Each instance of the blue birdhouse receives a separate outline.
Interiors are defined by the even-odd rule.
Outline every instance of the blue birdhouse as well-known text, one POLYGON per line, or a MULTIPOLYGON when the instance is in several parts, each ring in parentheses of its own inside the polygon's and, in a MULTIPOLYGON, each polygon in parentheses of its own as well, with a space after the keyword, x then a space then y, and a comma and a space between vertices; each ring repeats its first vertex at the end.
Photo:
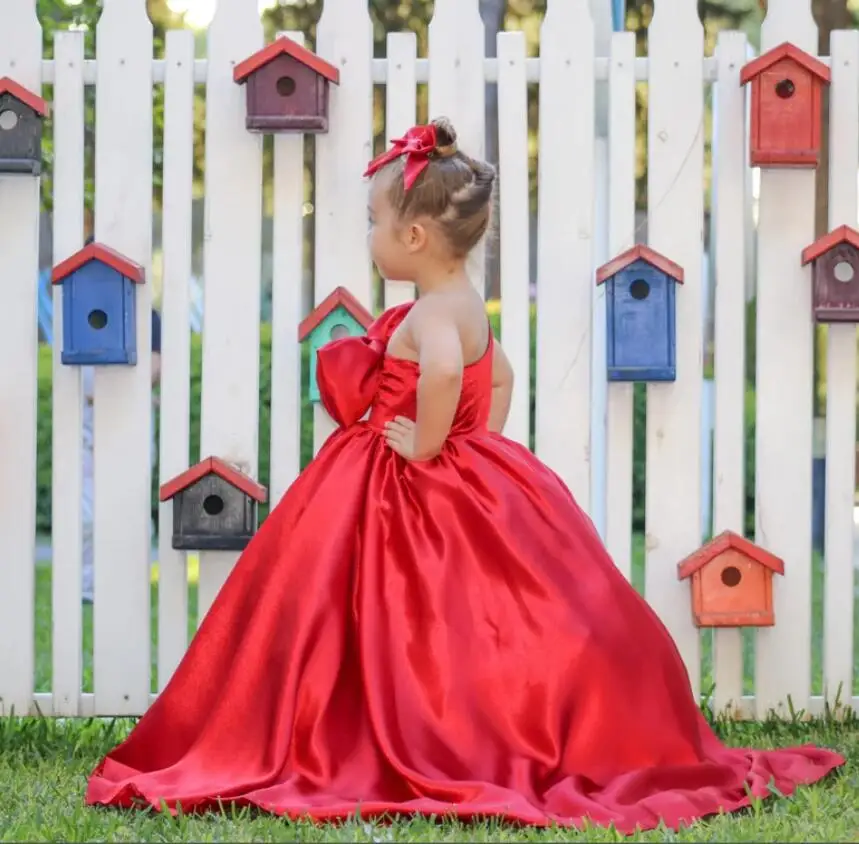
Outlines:
POLYGON ((597 284, 606 283, 607 341, 607 377, 609 381, 667 382, 676 380, 676 323, 675 294, 676 284, 683 282, 683 269, 646 246, 640 245, 628 250, 600 268, 596 273, 597 284))
POLYGON ((134 285, 143 283, 145 279, 144 269, 108 247, 98 243, 92 243, 53 269, 52 283, 63 285, 63 345, 61 360, 65 365, 135 365, 137 361, 135 292, 134 285))
POLYGON ((338 287, 303 320, 299 327, 299 342, 310 341, 309 397, 312 402, 319 402, 320 398, 316 375, 318 350, 331 341, 347 337, 359 337, 365 334, 373 320, 372 316, 349 291, 342 287, 338 287))

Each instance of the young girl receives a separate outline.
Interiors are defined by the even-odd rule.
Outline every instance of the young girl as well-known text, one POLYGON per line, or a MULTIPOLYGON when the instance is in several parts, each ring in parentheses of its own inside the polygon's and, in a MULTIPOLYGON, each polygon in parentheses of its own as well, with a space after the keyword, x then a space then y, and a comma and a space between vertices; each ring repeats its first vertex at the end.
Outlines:
POLYGON ((664 823, 672 829, 703 816, 749 805, 751 799, 816 781, 845 761, 838 753, 811 747, 770 751, 730 749, 720 743, 699 712, 678 652, 661 622, 613 565, 590 522, 560 480, 526 449, 501 437, 513 383, 510 365, 490 332, 482 301, 466 277, 465 260, 490 226, 494 169, 458 150, 453 127, 441 119, 411 130, 370 166, 370 251, 383 276, 415 281, 421 296, 414 305, 390 309, 362 339, 335 340, 318 353, 318 380, 325 407, 341 426, 263 524, 216 599, 174 677, 127 739, 100 763, 88 783, 87 803, 202 811, 231 803, 316 820, 401 814, 492 816, 533 825, 614 824, 623 833, 664 823))

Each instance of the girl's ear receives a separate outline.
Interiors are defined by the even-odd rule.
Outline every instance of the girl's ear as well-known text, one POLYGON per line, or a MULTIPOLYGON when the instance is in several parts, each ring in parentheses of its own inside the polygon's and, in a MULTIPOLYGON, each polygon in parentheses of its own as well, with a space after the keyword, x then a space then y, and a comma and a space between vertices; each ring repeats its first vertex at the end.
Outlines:
POLYGON ((426 245, 427 239, 427 233, 425 228, 420 223, 414 222, 407 226, 405 233, 405 244, 407 249, 411 252, 416 252, 421 250, 426 245))

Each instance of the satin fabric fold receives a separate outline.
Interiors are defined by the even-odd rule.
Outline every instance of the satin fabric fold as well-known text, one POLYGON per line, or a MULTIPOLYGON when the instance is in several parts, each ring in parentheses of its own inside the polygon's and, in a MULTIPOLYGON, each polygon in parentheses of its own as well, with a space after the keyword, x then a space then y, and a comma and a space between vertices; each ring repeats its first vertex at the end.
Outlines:
POLYGON ((411 464, 390 451, 379 431, 396 414, 414 415, 418 365, 386 354, 387 340, 408 309, 389 310, 364 338, 335 341, 318 353, 318 379, 325 408, 345 427, 335 433, 265 521, 219 594, 171 681, 129 736, 98 765, 88 782, 87 803, 201 811, 227 803, 320 820, 412 813, 501 818, 534 825, 614 824, 623 833, 664 823, 674 829, 697 818, 750 805, 749 800, 819 780, 845 761, 838 753, 810 746, 770 751, 725 748, 697 709, 680 656, 662 623, 613 565, 591 523, 556 475, 524 448, 486 430, 491 392, 491 351, 464 372, 462 398, 450 438, 437 459, 411 464))

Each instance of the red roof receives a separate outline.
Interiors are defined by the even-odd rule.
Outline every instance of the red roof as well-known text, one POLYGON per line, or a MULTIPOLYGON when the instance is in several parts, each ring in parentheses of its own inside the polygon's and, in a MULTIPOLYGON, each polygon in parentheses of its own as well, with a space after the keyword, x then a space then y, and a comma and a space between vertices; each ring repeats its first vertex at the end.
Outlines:
POLYGON ((373 321, 373 317, 348 290, 342 287, 338 287, 309 314, 299 325, 299 342, 303 342, 316 327, 331 313, 338 307, 343 307, 349 312, 351 316, 363 326, 365 330, 369 328, 373 321))
POLYGON ((776 573, 784 575, 784 565, 782 560, 774 555, 741 536, 731 531, 725 531, 678 564, 678 579, 682 580, 687 578, 705 566, 726 551, 732 549, 776 573))
POLYGON ((645 245, 637 245, 625 251, 598 269, 596 273, 596 282, 598 286, 639 259, 644 261, 679 283, 684 283, 684 272, 682 267, 645 245))
POLYGON ((247 78, 262 67, 281 55, 287 55, 297 60, 331 82, 339 85, 340 78, 338 69, 286 36, 281 36, 271 43, 239 64, 234 69, 234 81, 241 84, 245 82, 247 78))
POLYGON ((859 251, 859 232, 846 225, 842 225, 819 239, 804 249, 801 256, 803 266, 815 260, 842 243, 848 243, 859 251))
POLYGON ((0 78, 0 95, 8 93, 38 114, 43 117, 47 117, 49 113, 49 107, 46 101, 40 96, 24 87, 7 76, 0 78))
POLYGON ((808 54, 789 42, 785 42, 760 56, 747 64, 742 68, 740 78, 741 85, 745 85, 777 62, 786 58, 791 60, 815 76, 828 84, 831 79, 831 72, 827 66, 816 58, 808 54))
POLYGON ((166 501, 188 488, 207 475, 214 473, 231 485, 243 492, 250 497, 261 503, 267 499, 267 490, 249 476, 217 457, 208 457, 170 481, 161 486, 159 495, 160 501, 166 501))
POLYGON ((132 261, 111 248, 94 241, 55 267, 52 273, 52 283, 56 284, 61 283, 69 276, 91 261, 96 260, 112 268, 124 276, 137 283, 145 283, 145 272, 143 267, 132 261))

